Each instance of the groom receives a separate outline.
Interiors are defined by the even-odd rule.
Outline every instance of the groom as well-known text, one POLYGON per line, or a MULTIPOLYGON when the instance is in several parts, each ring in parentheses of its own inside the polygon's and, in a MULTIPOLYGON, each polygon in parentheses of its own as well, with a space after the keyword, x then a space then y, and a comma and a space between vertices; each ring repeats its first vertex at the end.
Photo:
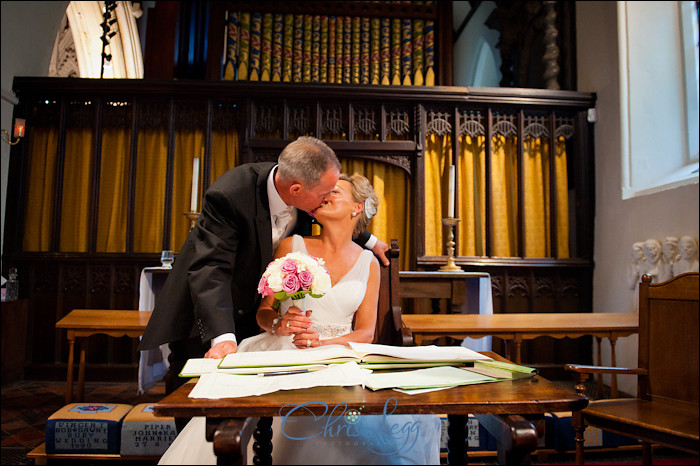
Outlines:
MULTIPOLYGON (((213 183, 206 193, 198 223, 189 234, 158 297, 153 313, 138 348, 143 351, 169 342, 171 351, 170 366, 166 379, 166 393, 170 393, 187 380, 178 376, 187 359, 204 357, 221 358, 237 350, 237 342, 260 332, 255 316, 261 298, 257 293, 257 284, 281 239, 292 234, 311 235, 312 213, 336 185, 341 167, 333 150, 320 140, 310 137, 301 137, 284 147, 277 164, 270 162, 245 164, 229 170, 213 183)), ((387 266, 385 254, 388 246, 365 231, 355 241, 374 252, 387 266)))

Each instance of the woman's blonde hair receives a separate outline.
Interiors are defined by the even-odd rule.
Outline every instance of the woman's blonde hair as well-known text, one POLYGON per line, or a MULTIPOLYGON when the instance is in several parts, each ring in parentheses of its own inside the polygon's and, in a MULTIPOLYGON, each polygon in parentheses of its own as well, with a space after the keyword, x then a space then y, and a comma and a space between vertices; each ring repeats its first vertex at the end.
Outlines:
POLYGON ((352 187, 352 197, 354 202, 358 202, 363 204, 363 210, 359 217, 358 221, 353 232, 353 237, 356 237, 366 229, 370 222, 372 217, 376 214, 379 202, 379 200, 369 180, 363 176, 358 174, 348 175, 343 173, 339 175, 339 179, 350 183, 352 187))

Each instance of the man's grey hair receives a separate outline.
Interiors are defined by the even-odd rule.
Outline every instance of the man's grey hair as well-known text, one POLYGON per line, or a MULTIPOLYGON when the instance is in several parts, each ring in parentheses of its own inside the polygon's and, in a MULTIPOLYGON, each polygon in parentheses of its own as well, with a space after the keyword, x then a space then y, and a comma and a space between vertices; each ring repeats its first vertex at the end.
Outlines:
POLYGON ((280 177, 288 181, 293 181, 298 182, 308 188, 312 188, 318 185, 324 172, 334 167, 340 172, 340 164, 333 150, 326 144, 322 141, 316 138, 307 136, 301 136, 296 140, 287 145, 281 153, 278 159, 278 172, 280 177))

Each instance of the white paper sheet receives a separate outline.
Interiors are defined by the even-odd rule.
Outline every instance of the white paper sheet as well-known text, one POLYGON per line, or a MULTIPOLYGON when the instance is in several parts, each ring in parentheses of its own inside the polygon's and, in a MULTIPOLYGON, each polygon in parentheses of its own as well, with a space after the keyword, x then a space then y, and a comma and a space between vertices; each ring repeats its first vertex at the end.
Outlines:
POLYGON ((188 396, 194 398, 219 399, 261 395, 282 390, 288 390, 314 387, 319 386, 345 386, 362 385, 366 377, 371 371, 361 368, 355 361, 342 364, 337 364, 322 370, 300 374, 260 377, 256 375, 239 375, 216 372, 202 375, 197 383, 188 396))
POLYGON ((395 388, 394 391, 395 391, 409 395, 413 395, 431 392, 436 391, 445 390, 450 388, 454 388, 452 386, 448 386, 446 387, 429 388, 415 389, 403 389, 395 388))
POLYGON ((349 342, 350 346, 359 353, 378 354, 411 360, 421 361, 434 361, 457 360, 469 361, 484 360, 490 360, 490 358, 467 348, 460 346, 438 346, 434 345, 405 347, 364 343, 349 342))
POLYGON ((367 376, 365 382, 365 387, 375 390, 388 388, 417 389, 448 387, 479 383, 492 382, 497 381, 497 379, 450 366, 421 369, 410 371, 374 373, 367 376))
POLYGON ((271 372, 303 370, 314 371, 325 369, 329 365, 319 364, 284 366, 248 367, 242 368, 220 368, 218 367, 222 359, 199 358, 191 358, 186 363, 180 373, 180 377, 197 377, 207 373, 218 372, 231 374, 248 375, 254 375, 271 372))

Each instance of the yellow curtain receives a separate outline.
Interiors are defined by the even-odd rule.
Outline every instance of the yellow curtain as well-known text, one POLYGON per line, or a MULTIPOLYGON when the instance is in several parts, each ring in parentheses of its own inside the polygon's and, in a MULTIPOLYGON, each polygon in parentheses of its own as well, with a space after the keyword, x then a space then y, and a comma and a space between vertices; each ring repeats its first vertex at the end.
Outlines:
POLYGON ((485 162, 485 136, 474 137, 466 135, 460 137, 460 142, 458 172, 458 189, 459 193, 458 216, 461 220, 457 227, 457 256, 486 256, 486 213, 485 190, 486 171, 485 162))
POLYGON ((570 258, 569 237, 569 213, 567 156, 565 138, 561 136, 555 141, 555 167, 557 196, 556 200, 557 220, 557 258, 570 258))
MULTIPOLYGON (((212 139, 210 181, 210 185, 217 179, 227 171, 238 165, 239 157, 239 140, 237 131, 234 129, 229 130, 212 131, 212 139)), ((201 212, 201 204, 202 200, 200 197, 199 209, 201 212)))
POLYGON ((87 252, 89 243, 89 220, 91 212, 92 197, 91 188, 91 175, 93 163, 93 127, 67 128, 66 133, 61 218, 59 248, 60 252, 87 252))
POLYGON ((549 161, 547 140, 543 138, 526 138, 523 150, 524 218, 524 252, 523 257, 546 257, 550 255, 550 234, 549 221, 550 217, 549 206, 549 161))
POLYGON ((398 239, 400 250, 399 264, 402 270, 408 269, 413 252, 413 236, 411 230, 412 223, 410 194, 411 190, 409 177, 403 170, 395 166, 381 162, 357 159, 341 159, 341 168, 344 173, 351 174, 359 174, 366 177, 372 184, 379 199, 379 205, 375 216, 368 227, 368 231, 387 243, 392 239, 398 239))
POLYGON ((170 249, 178 252, 189 232, 190 222, 183 214, 191 210, 193 163, 194 157, 200 157, 200 163, 197 198, 197 211, 201 211, 202 196, 201 198, 203 173, 202 167, 203 159, 203 131, 185 128, 178 131, 175 138, 175 147, 174 156, 171 222, 170 249))
POLYGON ((448 236, 443 227, 442 221, 447 215, 447 199, 443 199, 443 192, 447 192, 449 166, 451 162, 451 138, 449 134, 441 136, 430 134, 426 137, 425 160, 425 254, 429 256, 446 254, 445 245, 448 236))
POLYGON ((126 232, 130 158, 130 130, 123 128, 104 128, 102 134, 102 141, 98 217, 96 245, 96 252, 126 252, 126 232))
POLYGON ((492 257, 511 257, 519 255, 517 246, 518 234, 517 214, 518 210, 517 143, 517 138, 498 135, 492 138, 491 168, 491 196, 493 209, 491 213, 493 229, 492 234, 492 257))
POLYGON ((23 251, 38 251, 45 252, 50 250, 50 243, 52 227, 54 199, 55 193, 55 177, 58 136, 58 131, 56 127, 36 127, 28 140, 30 144, 28 155, 29 166, 27 199, 24 220, 23 251))
MULTIPOLYGON (((553 214, 550 210, 551 205, 549 144, 546 138, 529 138, 525 140, 523 170, 524 174, 525 244, 524 257, 552 257, 551 223, 553 214)), ((569 258, 568 235, 568 198, 566 152, 564 138, 559 138, 555 144, 556 208, 556 230, 557 258, 569 258)))
POLYGON ((165 195, 167 159, 167 150, 168 132, 166 128, 142 128, 139 133, 138 152, 136 167, 134 218, 134 252, 157 252, 162 250, 163 236, 164 203, 165 195))

